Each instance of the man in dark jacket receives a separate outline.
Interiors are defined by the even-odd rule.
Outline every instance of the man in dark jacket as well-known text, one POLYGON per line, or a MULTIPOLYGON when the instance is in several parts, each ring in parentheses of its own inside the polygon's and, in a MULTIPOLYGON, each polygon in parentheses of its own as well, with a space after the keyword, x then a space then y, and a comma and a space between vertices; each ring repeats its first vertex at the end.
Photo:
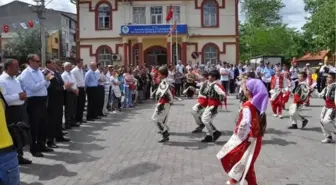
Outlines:
POLYGON ((68 139, 63 137, 62 127, 63 119, 63 115, 64 91, 64 87, 69 86, 69 84, 64 84, 64 83, 61 76, 56 70, 56 64, 54 60, 48 60, 46 63, 46 70, 53 74, 54 78, 50 81, 50 85, 47 90, 48 90, 48 99, 47 103, 48 119, 48 123, 49 127, 48 132, 48 139, 47 143, 48 147, 55 148, 59 147, 55 144, 55 140, 59 142, 65 142, 70 140, 68 139))

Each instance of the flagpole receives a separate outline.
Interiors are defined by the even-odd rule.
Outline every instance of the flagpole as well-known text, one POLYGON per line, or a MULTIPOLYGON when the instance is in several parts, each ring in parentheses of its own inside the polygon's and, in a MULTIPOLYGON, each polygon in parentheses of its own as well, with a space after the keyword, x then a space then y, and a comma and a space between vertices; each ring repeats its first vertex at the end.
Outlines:
MULTIPOLYGON (((172 66, 173 64, 173 56, 174 58, 173 51, 173 33, 169 36, 171 37, 170 42, 170 53, 171 55, 170 60, 172 61, 169 61, 172 66)), ((170 23, 171 21, 171 31, 173 28, 173 22, 171 19, 170 23)))
POLYGON ((177 31, 178 33, 177 24, 177 23, 174 24, 176 24, 175 33, 176 44, 175 45, 176 59, 176 64, 179 59, 179 55, 178 50, 179 47, 178 42, 177 31))

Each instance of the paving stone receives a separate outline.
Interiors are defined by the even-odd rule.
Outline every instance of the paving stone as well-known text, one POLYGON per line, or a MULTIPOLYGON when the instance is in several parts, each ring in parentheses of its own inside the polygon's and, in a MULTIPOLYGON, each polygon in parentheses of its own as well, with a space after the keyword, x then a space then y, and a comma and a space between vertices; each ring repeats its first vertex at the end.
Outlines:
MULTIPOLYGON (((160 138, 155 125, 151 120, 154 104, 149 102, 121 113, 112 115, 100 121, 86 123, 81 127, 69 131, 72 142, 63 144, 51 154, 47 154, 45 158, 33 158, 26 151, 25 156, 32 159, 34 164, 27 166, 21 167, 21 181, 23 185, 169 185, 211 185, 224 184, 227 179, 227 176, 216 158, 216 154, 230 137, 234 128, 237 115, 238 102, 233 97, 229 97, 229 112, 220 111, 213 122, 224 135, 215 143, 204 144, 200 142, 204 135, 190 133, 196 126, 190 113, 192 106, 197 100, 188 100, 178 101, 171 107, 169 123, 171 134, 170 142, 163 144, 157 142, 160 138)), ((319 115, 321 108, 322 100, 312 99, 312 107, 304 107, 303 114, 310 120, 305 130, 290 130, 286 128, 289 123, 288 112, 284 113, 284 119, 275 118, 268 109, 268 127, 263 142, 262 150, 255 166, 259 185, 310 185, 323 184, 330 185, 335 183, 335 144, 321 144, 320 140, 324 138, 319 125, 319 115)))

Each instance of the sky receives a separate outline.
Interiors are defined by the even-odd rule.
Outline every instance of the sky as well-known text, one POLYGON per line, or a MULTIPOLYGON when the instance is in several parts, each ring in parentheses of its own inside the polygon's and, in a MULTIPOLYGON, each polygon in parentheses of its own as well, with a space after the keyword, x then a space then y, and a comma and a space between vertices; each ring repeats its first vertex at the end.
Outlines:
MULTIPOLYGON (((305 18, 307 15, 304 10, 304 4, 303 0, 282 0, 285 5, 285 6, 281 11, 281 15, 284 22, 285 23, 289 25, 289 27, 293 27, 299 29, 306 23, 305 18)), ((47 8, 69 12, 76 13, 76 9, 74 4, 70 3, 70 0, 46 0, 47 8)), ((0 0, 0 5, 6 4, 13 1, 14 0, 0 0)), ((32 4, 35 4, 33 0, 21 0, 21 1, 32 4)), ((240 14, 240 20, 244 20, 244 15, 240 14)))

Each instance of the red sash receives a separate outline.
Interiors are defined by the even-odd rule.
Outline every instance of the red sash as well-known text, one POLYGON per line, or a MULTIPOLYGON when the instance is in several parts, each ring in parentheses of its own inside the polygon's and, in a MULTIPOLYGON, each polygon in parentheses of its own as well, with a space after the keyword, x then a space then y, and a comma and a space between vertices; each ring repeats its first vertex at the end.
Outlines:
POLYGON ((329 98, 326 98, 325 103, 325 107, 328 108, 336 108, 336 106, 334 102, 335 101, 329 98))
POLYGON ((199 97, 198 100, 198 102, 201 106, 206 107, 208 104, 208 99, 205 97, 199 97))

